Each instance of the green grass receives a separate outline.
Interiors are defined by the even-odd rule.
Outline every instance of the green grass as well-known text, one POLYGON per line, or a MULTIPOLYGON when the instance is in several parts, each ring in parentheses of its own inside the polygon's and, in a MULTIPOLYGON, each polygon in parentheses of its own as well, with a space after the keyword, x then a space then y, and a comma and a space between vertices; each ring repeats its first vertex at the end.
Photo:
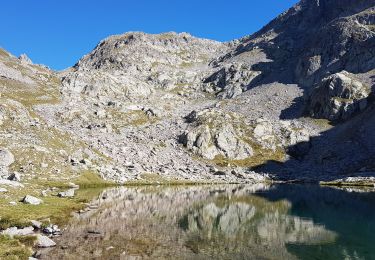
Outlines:
POLYGON ((5 229, 12 226, 23 227, 30 225, 30 220, 38 220, 40 221, 48 219, 54 224, 63 225, 69 220, 71 213, 82 209, 85 205, 89 201, 100 193, 104 187, 116 186, 115 183, 103 180, 96 174, 89 172, 84 172, 81 176, 74 180, 74 183, 80 185, 80 189, 78 189, 74 198, 61 198, 56 196, 60 190, 68 189, 69 187, 68 183, 60 182, 53 182, 32 180, 29 185, 22 189, 9 190, 9 196, 15 201, 19 201, 27 194, 41 198, 44 202, 39 205, 30 205, 21 203, 17 203, 17 206, 9 206, 9 199, 0 198, 0 229, 5 229), (54 187, 60 189, 49 193, 47 197, 41 197, 40 191, 50 187, 54 187))
POLYGON ((311 118, 311 121, 316 125, 324 129, 329 129, 333 127, 334 125, 330 120, 326 119, 321 119, 311 118))
POLYGON ((20 238, 11 238, 7 236, 0 236, 0 259, 5 260, 27 260, 28 258, 32 253, 30 242, 35 241, 35 238, 26 237, 20 238))
POLYGON ((225 157, 222 155, 217 155, 211 162, 221 167, 233 166, 244 167, 256 167, 261 165, 267 162, 268 161, 272 161, 283 162, 285 159, 285 153, 284 151, 280 149, 276 149, 276 151, 269 150, 263 149, 257 149, 259 150, 255 150, 255 154, 253 156, 240 160, 235 160, 229 159, 225 157))
POLYGON ((75 184, 79 185, 81 189, 83 188, 87 189, 88 188, 101 188, 114 186, 118 185, 116 183, 104 180, 98 175, 89 171, 85 171, 75 180, 74 181, 75 184))
MULTIPOLYGON (((76 212, 86 207, 86 203, 88 203, 102 192, 104 187, 115 186, 115 183, 103 180, 96 174, 87 171, 82 173, 80 177, 76 178, 73 182, 80 185, 80 189, 76 191, 74 198, 61 198, 57 196, 58 192, 69 188, 69 184, 64 182, 53 182, 42 180, 33 180, 28 183, 25 188, 19 189, 10 189, 8 193, 9 198, 0 198, 0 230, 15 226, 20 228, 30 226, 32 220, 36 220, 41 221, 45 225, 51 223, 61 226, 66 225, 71 216, 72 212, 76 212), (18 201, 28 194, 35 196, 42 199, 43 203, 39 205, 30 205, 19 202, 14 206, 9 205, 10 198, 15 201, 18 201), (58 190, 52 191, 46 197, 42 197, 40 191, 52 187, 58 188, 58 190)), ((0 259, 27 259, 31 254, 31 248, 35 241, 35 237, 28 236, 12 238, 0 236, 0 259)))

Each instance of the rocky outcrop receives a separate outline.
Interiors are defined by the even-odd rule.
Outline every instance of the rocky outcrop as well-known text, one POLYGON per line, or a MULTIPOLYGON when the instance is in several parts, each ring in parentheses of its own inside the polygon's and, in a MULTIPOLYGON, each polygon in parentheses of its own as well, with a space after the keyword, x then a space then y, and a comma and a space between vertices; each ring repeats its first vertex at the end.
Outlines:
POLYGON ((212 88, 213 91, 217 92, 217 97, 224 99, 229 98, 233 98, 239 95, 244 91, 245 91, 250 83, 255 77, 259 75, 259 72, 253 71, 245 64, 228 64, 214 73, 210 76, 206 78, 203 82, 207 85, 206 88, 212 88))
POLYGON ((346 72, 340 72, 323 79, 316 88, 312 90, 308 107, 309 114, 313 117, 320 118, 325 118, 331 120, 346 120, 355 114, 364 110, 367 106, 367 98, 370 92, 369 88, 360 82, 352 78, 354 76, 346 72))
POLYGON ((215 110, 205 110, 198 113, 195 111, 191 112, 186 118, 194 127, 184 132, 180 137, 180 142, 188 149, 194 153, 204 158, 211 160, 218 156, 222 156, 229 159, 236 160, 241 160, 252 156, 254 152, 249 142, 246 142, 237 128, 231 122, 236 115, 227 115, 215 110))
POLYGON ((194 153, 199 155, 207 159, 213 159, 217 156, 221 155, 228 159, 239 160, 245 159, 253 155, 253 150, 250 145, 240 139, 240 138, 236 133, 232 125, 228 124, 224 125, 217 129, 210 129, 210 127, 206 125, 200 127, 191 131, 186 132, 180 137, 180 141, 190 150, 194 153))
POLYGON ((328 74, 336 73, 345 70, 355 73, 362 73, 370 71, 375 67, 374 52, 375 40, 374 21, 374 4, 372 0, 361 1, 351 0, 340 1, 334 0, 303 0, 279 16, 255 34, 239 40, 233 49, 217 60, 224 66, 237 60, 245 61, 252 65, 250 69, 262 72, 263 82, 276 81, 286 83, 295 82, 304 88, 310 88, 328 74), (258 52, 264 53, 265 57, 258 59, 258 52))

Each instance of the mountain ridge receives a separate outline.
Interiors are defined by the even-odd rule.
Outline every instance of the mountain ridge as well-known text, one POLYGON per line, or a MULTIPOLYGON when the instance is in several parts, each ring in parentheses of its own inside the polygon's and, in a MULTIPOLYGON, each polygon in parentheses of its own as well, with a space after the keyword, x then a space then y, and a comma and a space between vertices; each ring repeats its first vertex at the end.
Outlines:
MULTIPOLYGON (((365 162, 374 155, 361 154, 349 159, 351 153, 342 153, 343 143, 356 138, 371 144, 373 139, 367 131, 359 137, 347 130, 370 117, 374 83, 375 53, 375 5, 373 0, 354 1, 320 0, 303 0, 273 20, 256 33, 225 43, 195 37, 187 33, 148 34, 141 32, 130 32, 105 38, 90 52, 84 56, 72 67, 60 72, 53 72, 46 69, 46 73, 59 78, 62 82, 54 85, 59 94, 56 102, 52 104, 42 102, 27 108, 47 125, 84 142, 84 147, 67 155, 66 164, 77 172, 83 169, 92 170, 107 179, 124 182, 150 174, 162 179, 170 178, 232 182, 252 181, 266 178, 287 179, 309 178, 316 181, 342 177, 339 173, 345 160, 356 165, 348 174, 356 174, 367 167, 365 162), (316 154, 333 144, 338 148, 331 153, 341 154, 339 159, 332 155, 327 166, 321 166, 316 154), (329 136, 330 144, 322 137, 335 132, 348 131, 343 142, 329 136), (298 177, 301 168, 310 173, 298 177), (77 163, 86 160, 90 163, 77 163), (267 163, 277 161, 276 165, 267 163)), ((35 72, 17 74, 16 70, 22 71, 31 66, 13 57, 10 63, 2 59, 2 77, 28 88, 35 72)), ((358 151, 368 146, 358 144, 358 151)))

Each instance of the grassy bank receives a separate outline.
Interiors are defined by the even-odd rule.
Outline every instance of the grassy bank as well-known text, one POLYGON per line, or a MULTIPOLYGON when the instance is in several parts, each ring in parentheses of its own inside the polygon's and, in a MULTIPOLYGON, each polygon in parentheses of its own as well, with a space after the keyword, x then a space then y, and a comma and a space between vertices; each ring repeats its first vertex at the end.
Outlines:
MULTIPOLYGON (((32 225, 30 220, 37 220, 46 225, 50 223, 56 224, 60 226, 66 225, 71 216, 72 212, 76 212, 82 209, 106 187, 115 186, 116 184, 111 182, 105 181, 95 174, 89 172, 85 172, 79 177, 72 181, 80 187, 73 198, 61 198, 57 196, 58 192, 68 189, 70 185, 64 182, 50 182, 46 181, 40 182, 36 180, 26 184, 24 188, 9 189, 5 196, 0 199, 0 230, 15 226, 20 228, 32 225), (39 205, 30 205, 19 202, 25 195, 31 195, 42 199, 43 203, 39 205), (42 190, 49 191, 45 197, 41 196, 42 190), (12 200, 18 204, 13 206, 8 203, 12 200)), ((0 236, 0 259, 28 259, 32 252, 32 247, 35 241, 35 237, 16 237, 12 238, 5 236, 0 236)))

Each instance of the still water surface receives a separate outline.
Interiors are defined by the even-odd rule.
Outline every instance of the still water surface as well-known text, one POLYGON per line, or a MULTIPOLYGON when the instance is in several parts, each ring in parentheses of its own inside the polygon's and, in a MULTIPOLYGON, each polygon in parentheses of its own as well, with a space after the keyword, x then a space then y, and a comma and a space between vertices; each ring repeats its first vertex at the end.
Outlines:
POLYGON ((239 186, 226 185, 220 186, 161 187, 114 188, 105 190, 91 205, 92 210, 76 216, 68 227, 63 236, 57 240, 58 247, 43 252, 42 259, 325 259, 375 259, 375 192, 352 192, 326 187, 299 185, 280 185, 276 186, 250 185, 239 186))

